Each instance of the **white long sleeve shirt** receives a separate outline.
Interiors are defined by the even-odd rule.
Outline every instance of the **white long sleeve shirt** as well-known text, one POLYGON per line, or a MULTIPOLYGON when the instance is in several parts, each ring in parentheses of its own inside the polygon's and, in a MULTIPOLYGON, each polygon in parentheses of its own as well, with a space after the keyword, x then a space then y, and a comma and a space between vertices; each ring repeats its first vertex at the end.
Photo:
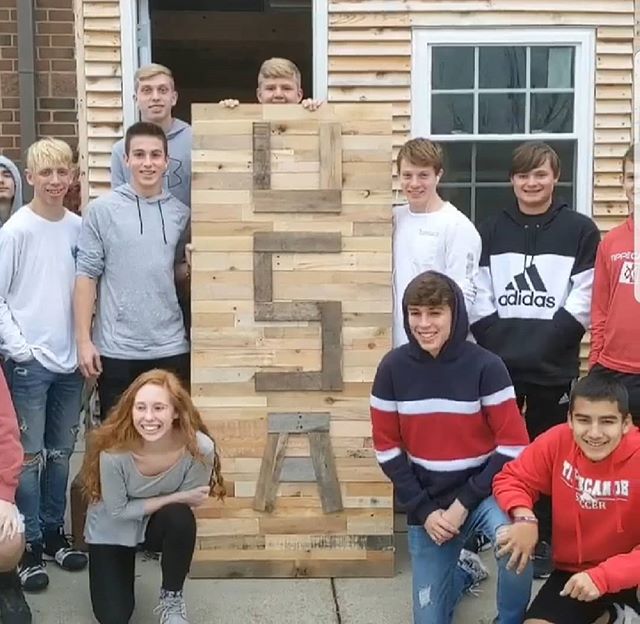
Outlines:
POLYGON ((72 302, 75 277, 75 258, 81 223, 80 217, 68 211, 60 221, 50 221, 38 215, 27 205, 13 215, 0 231, 0 353, 7 359, 22 362, 34 358, 48 370, 58 373, 72 373, 77 367, 77 355, 73 319, 72 302))
POLYGON ((402 309, 402 300, 406 287, 413 278, 427 270, 433 270, 443 273, 455 281, 463 291, 468 311, 476 298, 476 279, 481 251, 481 239, 473 223, 451 203, 445 202, 438 211, 427 213, 412 212, 408 204, 396 206, 393 211, 393 287, 394 307, 393 346, 396 347, 407 342, 402 309))

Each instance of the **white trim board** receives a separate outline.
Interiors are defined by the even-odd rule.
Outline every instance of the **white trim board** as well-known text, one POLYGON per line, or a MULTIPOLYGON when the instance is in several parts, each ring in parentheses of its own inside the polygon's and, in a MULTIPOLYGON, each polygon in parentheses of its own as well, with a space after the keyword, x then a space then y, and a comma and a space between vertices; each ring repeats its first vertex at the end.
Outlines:
MULTIPOLYGON (((595 126, 595 55, 596 35, 594 29, 582 28, 546 28, 542 29, 506 27, 502 28, 481 29, 461 28, 449 29, 413 28, 412 44, 411 125, 412 136, 430 136, 430 107, 431 46, 435 44, 466 45, 515 45, 522 46, 543 44, 557 46, 570 45, 576 48, 575 67, 574 134, 578 141, 576 157, 576 210, 590 216, 592 212, 593 186, 593 149, 595 126)), ((484 140, 553 139, 554 135, 547 134, 521 135, 460 135, 459 140, 484 140)), ((556 135, 559 140, 569 135, 556 135)), ((431 136, 435 141, 442 137, 431 136)))
POLYGON ((137 111, 134 99, 134 75, 139 66, 137 44, 137 3, 131 0, 120 0, 121 30, 121 69, 122 91, 123 123, 123 131, 137 121, 137 111))
POLYGON ((313 0, 312 19, 313 45, 312 43, 313 65, 313 99, 327 100, 328 95, 328 0, 313 0))

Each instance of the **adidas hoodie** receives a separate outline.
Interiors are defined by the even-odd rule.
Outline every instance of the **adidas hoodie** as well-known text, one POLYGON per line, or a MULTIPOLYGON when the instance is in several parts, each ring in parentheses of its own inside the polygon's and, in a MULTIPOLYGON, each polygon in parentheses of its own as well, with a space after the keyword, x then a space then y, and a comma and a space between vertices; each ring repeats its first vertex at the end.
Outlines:
POLYGON ((435 273, 446 279, 456 294, 450 338, 435 358, 421 348, 409 330, 406 300, 403 300, 404 324, 410 342, 388 352, 378 366, 370 399, 373 439, 377 459, 384 473, 393 482, 397 499, 407 513, 409 525, 422 525, 433 510, 447 508, 456 498, 470 511, 491 494, 492 479, 505 463, 517 456, 529 442, 524 420, 516 404, 514 389, 504 364, 496 355, 466 340, 469 328, 463 293, 453 280, 436 272, 426 272, 416 277, 414 281, 430 273, 435 273))
POLYGON ((595 258, 600 238, 598 228, 591 219, 572 210, 564 203, 554 203, 545 214, 532 216, 522 214, 515 203, 479 228, 482 244, 476 303, 472 312, 471 330, 479 344, 499 355, 506 364, 515 385, 526 382, 542 385, 561 385, 569 383, 578 376, 580 342, 590 322, 590 310, 595 258))

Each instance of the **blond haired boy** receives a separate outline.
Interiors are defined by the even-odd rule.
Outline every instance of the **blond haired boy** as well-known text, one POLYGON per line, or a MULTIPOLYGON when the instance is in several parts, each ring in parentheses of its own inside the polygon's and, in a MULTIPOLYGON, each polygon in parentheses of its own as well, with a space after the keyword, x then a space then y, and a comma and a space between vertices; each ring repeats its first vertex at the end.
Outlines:
POLYGON ((481 250, 480 236, 469 219, 453 205, 440 197, 437 188, 444 171, 442 150, 439 145, 425 138, 415 138, 405 142, 396 158, 400 185, 407 202, 393 208, 393 279, 394 303, 393 345, 398 346, 408 341, 403 318, 402 297, 406 288, 413 278, 427 270, 434 270, 442 273, 454 280, 463 291, 467 310, 475 299, 475 281, 481 250))
POLYGON ((24 517, 26 549, 19 567, 20 582, 26 591, 37 591, 47 587, 49 580, 43 565, 43 554, 66 570, 78 570, 87 566, 86 554, 73 550, 63 531, 70 455, 74 449, 79 422, 83 379, 79 371, 73 326, 72 299, 74 284, 76 247, 82 220, 62 205, 73 175, 72 152, 66 142, 46 137, 28 149, 26 177, 34 192, 33 200, 16 212, 0 231, 0 354, 5 360, 5 369, 20 427, 24 458, 16 495, 18 509, 24 517))
MULTIPOLYGON (((316 110, 321 106, 322 101, 309 98, 303 99, 303 93, 301 83, 301 73, 297 66, 289 59, 274 57, 263 61, 258 74, 258 80, 256 95, 258 102, 262 104, 278 104, 282 103, 291 104, 300 103, 306 109, 310 111, 316 110)), ((234 108, 239 105, 239 101, 235 99, 224 99, 219 103, 228 108, 234 108)))
MULTIPOLYGON (((153 63, 139 68, 134 75, 135 85, 135 99, 142 121, 154 123, 162 128, 167 136, 169 161, 164 180, 164 187, 185 205, 191 206, 191 164, 192 130, 189 124, 172 116, 172 110, 178 99, 178 93, 175 88, 174 78, 171 70, 162 65, 153 63)), ((111 161, 111 187, 115 188, 130 181, 130 172, 125 163, 124 137, 114 145, 111 161)))

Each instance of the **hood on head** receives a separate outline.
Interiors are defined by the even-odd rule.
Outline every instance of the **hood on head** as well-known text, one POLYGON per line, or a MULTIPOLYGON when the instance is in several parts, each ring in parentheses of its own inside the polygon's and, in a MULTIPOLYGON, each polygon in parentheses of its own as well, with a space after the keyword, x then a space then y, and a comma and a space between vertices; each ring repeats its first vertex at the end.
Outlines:
POLYGON ((423 350, 411 332, 409 325, 408 307, 406 299, 407 291, 415 284, 429 276, 436 276, 445 280, 453 291, 455 297, 452 312, 452 324, 450 336, 437 357, 443 359, 450 359, 454 357, 466 341, 469 333, 469 320, 462 291, 455 281, 443 274, 436 271, 426 271, 417 276, 409 283, 403 295, 402 304, 404 327, 412 354, 421 358, 431 358, 432 356, 423 350))
POLYGON ((12 175, 15 185, 15 193, 10 212, 12 214, 23 205, 22 186, 22 179, 19 170, 12 160, 4 156, 0 155, 0 167, 6 168, 12 175))

